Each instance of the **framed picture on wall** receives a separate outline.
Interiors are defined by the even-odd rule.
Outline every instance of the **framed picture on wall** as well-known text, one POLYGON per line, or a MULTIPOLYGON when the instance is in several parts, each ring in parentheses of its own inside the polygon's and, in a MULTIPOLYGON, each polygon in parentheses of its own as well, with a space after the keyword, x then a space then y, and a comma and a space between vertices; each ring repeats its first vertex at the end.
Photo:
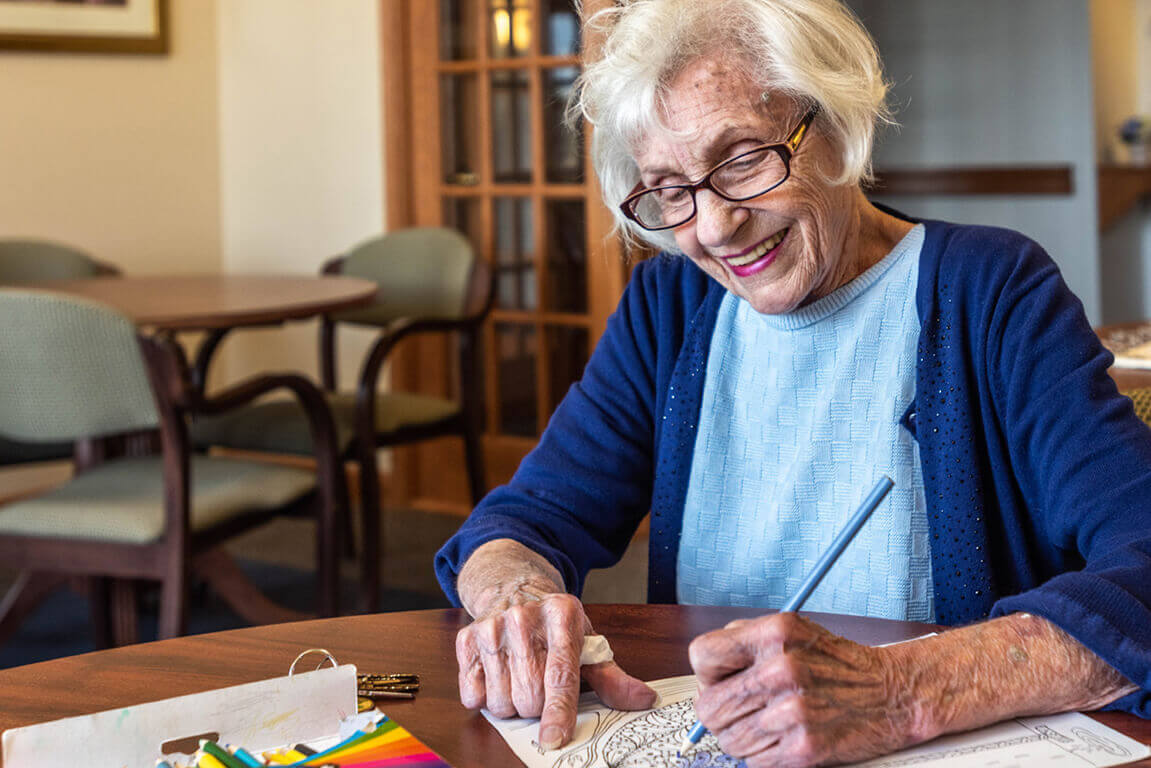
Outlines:
POLYGON ((0 0, 0 49, 58 52, 163 54, 168 52, 168 0, 0 0))

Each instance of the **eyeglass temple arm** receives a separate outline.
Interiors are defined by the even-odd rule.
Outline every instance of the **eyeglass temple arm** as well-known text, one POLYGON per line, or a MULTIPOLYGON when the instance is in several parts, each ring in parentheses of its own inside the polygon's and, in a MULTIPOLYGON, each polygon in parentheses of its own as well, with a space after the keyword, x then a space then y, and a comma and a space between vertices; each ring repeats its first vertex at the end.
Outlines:
POLYGON ((814 119, 820 110, 817 104, 807 112, 788 138, 785 143, 792 152, 795 152, 798 148, 814 119))

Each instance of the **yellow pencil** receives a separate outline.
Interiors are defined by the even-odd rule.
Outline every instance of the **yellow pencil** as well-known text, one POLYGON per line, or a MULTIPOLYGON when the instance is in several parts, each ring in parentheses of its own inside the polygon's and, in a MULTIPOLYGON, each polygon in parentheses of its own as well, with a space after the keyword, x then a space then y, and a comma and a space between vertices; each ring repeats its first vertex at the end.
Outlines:
POLYGON ((291 749, 274 752, 267 752, 263 753, 263 757, 271 764, 282 765, 287 765, 304 760, 308 757, 297 750, 291 749))
POLYGON ((197 762, 198 768, 226 768, 223 763, 213 756, 209 754, 201 752, 198 757, 197 762))

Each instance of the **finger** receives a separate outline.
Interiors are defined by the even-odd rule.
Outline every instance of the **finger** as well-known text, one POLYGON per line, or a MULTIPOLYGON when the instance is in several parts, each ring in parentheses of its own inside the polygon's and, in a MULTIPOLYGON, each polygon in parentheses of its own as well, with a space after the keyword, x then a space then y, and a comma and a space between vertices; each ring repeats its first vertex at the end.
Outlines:
POLYGON ((801 696, 791 695, 773 705, 752 713, 734 722, 727 727, 713 732, 724 751, 734 757, 748 759, 757 764, 770 765, 814 765, 821 762, 817 740, 803 722, 805 703, 801 696))
POLYGON ((458 681, 462 706, 469 709, 482 708, 485 704, 485 679, 482 665, 472 626, 468 626, 458 632, 456 640, 456 652, 458 667, 458 681))
POLYGON ((742 683, 750 675, 739 675, 739 680, 729 678, 717 684, 700 690, 695 702, 696 718, 713 732, 720 732, 729 727, 734 723, 764 708, 772 697, 767 693, 753 688, 742 683))
POLYGON ((606 705, 614 709, 623 710, 634 710, 647 709, 654 706, 657 698, 657 692, 640 680, 628 674, 614 661, 581 667, 581 674, 606 705))
POLYGON ((506 615, 504 636, 509 669, 512 703, 520 717, 540 717, 544 703, 543 684, 546 658, 546 631, 542 625, 543 615, 537 606, 520 605, 509 609, 506 615))
POLYGON ((689 660, 702 688, 718 683, 724 679, 745 669, 756 660, 755 650, 745 643, 743 633, 740 629, 723 629, 710 632, 695 638, 689 646, 689 660))
POLYGON ((742 719, 804 689, 810 683, 811 671, 790 652, 761 660, 745 670, 730 676, 715 684, 702 689, 696 703, 697 717, 712 730, 721 730, 742 719))
POLYGON ((493 715, 502 718, 515 716, 515 708, 512 701, 510 681, 507 660, 503 646, 502 628, 497 621, 486 621, 476 625, 476 637, 483 668, 485 687, 486 707, 493 715))
POLYGON ((758 710, 724 728, 710 729, 724 752, 733 757, 755 765, 771 765, 788 764, 779 760, 781 743, 788 734, 772 718, 769 710, 758 710))
POLYGON ((546 749, 555 749, 569 742, 574 728, 577 713, 580 677, 579 657, 582 644, 584 617, 577 600, 554 600, 545 605, 548 651, 545 664, 544 685, 544 701, 540 724, 540 744, 546 749))
POLYGON ((762 617, 758 619, 733 622, 733 626, 707 633, 696 638, 689 648, 690 660, 702 687, 715 683, 753 664, 756 659, 766 654, 777 654, 791 646, 808 644, 819 627, 791 612, 762 617))

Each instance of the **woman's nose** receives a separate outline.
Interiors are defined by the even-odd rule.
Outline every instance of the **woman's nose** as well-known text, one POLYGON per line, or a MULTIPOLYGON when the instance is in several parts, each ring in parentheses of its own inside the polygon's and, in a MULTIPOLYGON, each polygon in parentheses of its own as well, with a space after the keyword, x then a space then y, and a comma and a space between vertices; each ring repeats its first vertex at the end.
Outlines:
POLYGON ((702 189, 696 193, 696 217, 695 230, 696 238, 702 246, 712 248, 724 246, 730 241, 748 216, 746 209, 739 204, 726 201, 710 190, 702 189))

